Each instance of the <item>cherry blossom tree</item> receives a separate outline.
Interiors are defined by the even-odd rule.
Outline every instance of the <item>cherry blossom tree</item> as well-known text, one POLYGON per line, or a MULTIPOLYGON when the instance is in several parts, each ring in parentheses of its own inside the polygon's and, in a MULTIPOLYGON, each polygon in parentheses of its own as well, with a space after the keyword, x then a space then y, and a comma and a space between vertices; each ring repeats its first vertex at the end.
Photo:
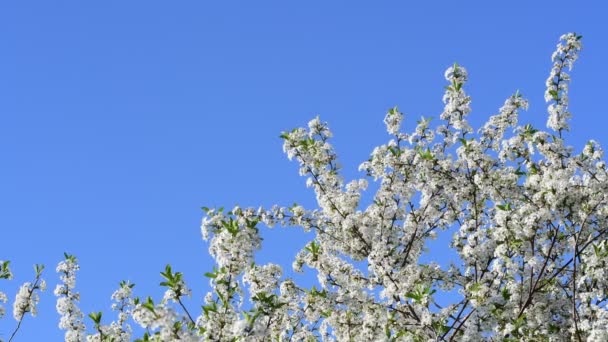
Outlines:
MULTIPOLYGON (((525 97, 516 91, 482 127, 475 131, 467 121, 471 100, 465 91, 468 72, 456 63, 445 72, 447 83, 439 125, 431 125, 430 119, 420 118, 413 133, 404 133, 400 127, 405 116, 395 107, 387 112, 384 122, 391 138, 386 144, 376 147, 360 168, 366 177, 346 183, 340 175, 340 163, 330 141, 332 135, 328 125, 317 117, 305 127, 282 133, 284 153, 299 164, 299 171, 315 194, 319 208, 290 207, 217 209, 203 208, 202 235, 217 266, 206 274, 212 286, 199 313, 190 311, 182 300, 192 293, 180 273, 167 266, 161 274, 166 292, 161 301, 133 297, 134 285, 124 281, 112 296, 117 319, 108 324, 101 312, 90 314, 88 321, 78 307, 79 296, 75 289, 76 257, 69 255, 57 267, 62 283, 56 287, 57 307, 66 341, 128 341, 136 337, 131 325, 140 325, 144 330, 138 341, 515 341, 608 340, 608 173, 599 144, 590 140, 580 154, 565 143, 564 134, 569 128, 568 91, 571 69, 581 49, 581 36, 571 33, 562 36, 552 59, 553 63, 544 94, 548 105, 547 131, 518 123, 518 114, 529 106, 525 97), (297 273, 309 269, 317 274, 318 285, 308 289, 283 276, 278 264, 255 265, 254 253, 262 247, 260 227, 293 227, 314 233, 314 238, 297 254, 292 266, 297 273), (448 264, 423 258, 429 242, 441 234, 452 234, 451 247, 457 256, 448 264), (379 188, 367 204, 361 195, 371 180, 379 188), (92 332, 84 326, 92 322, 92 332)), ((35 282, 24 284, 15 301, 14 316, 20 325, 26 311, 34 314, 38 290, 44 290, 38 267, 35 282)), ((7 262, 0 270, 0 278, 10 278, 7 262)), ((0 301, 6 302, 6 295, 0 292, 0 301)))

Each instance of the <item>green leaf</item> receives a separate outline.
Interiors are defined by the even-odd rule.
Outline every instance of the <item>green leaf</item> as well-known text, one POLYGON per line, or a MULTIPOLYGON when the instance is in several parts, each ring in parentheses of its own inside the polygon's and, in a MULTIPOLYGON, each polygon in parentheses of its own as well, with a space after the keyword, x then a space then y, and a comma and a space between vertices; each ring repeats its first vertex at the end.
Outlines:
POLYGON ((547 92, 551 95, 553 99, 557 101, 558 99, 559 101, 558 92, 555 90, 550 90, 547 92))
POLYGON ((305 250, 309 251, 312 255, 313 256, 312 260, 317 262, 320 250, 320 244, 316 243, 314 240, 310 242, 310 244, 305 247, 305 250))
POLYGON ((530 174, 533 175, 538 174, 540 170, 538 168, 536 165, 536 164, 533 163, 530 168, 530 174))
POLYGON ((421 295, 417 292, 409 292, 404 295, 408 298, 412 299, 416 302, 420 301, 422 299, 421 295))
POLYGON ((308 290, 308 294, 312 297, 316 297, 327 298, 327 290, 323 289, 322 291, 318 291, 314 285, 309 292, 308 290))
POLYGON ((394 157, 399 157, 402 153, 401 149, 394 147, 389 147, 388 149, 394 157))
POLYGON ((505 203, 507 204, 497 205, 497 208, 504 211, 510 211, 511 209, 511 203, 505 203))
POLYGON ((0 279, 7 279, 11 277, 11 273, 9 267, 10 261, 5 261, 1 264, 0 265, 0 279))
POLYGON ((176 276, 177 276, 179 272, 175 274, 172 273, 171 265, 167 264, 164 272, 160 272, 161 276, 167 280, 166 282, 161 282, 160 285, 163 286, 171 286, 177 281, 176 276))
POLYGON ((435 321, 431 323, 431 327, 440 335, 442 335, 447 332, 450 328, 450 327, 446 325, 441 321, 435 321))
POLYGON ((255 218, 251 220, 247 219, 246 220, 246 224, 247 228, 252 229, 253 229, 257 230, 256 226, 259 222, 259 219, 255 218))
POLYGON ((35 264, 34 267, 35 272, 36 276, 36 277, 40 277, 45 267, 43 264, 35 264))
POLYGON ((67 254, 69 253, 64 252, 64 256, 66 261, 71 261, 72 263, 76 263, 77 261, 76 257, 73 255, 67 254))
POLYGON ((320 315, 325 318, 330 317, 332 312, 331 310, 326 310, 328 311, 322 311, 321 310, 320 315))
POLYGON ((208 305, 202 306, 203 311, 206 318, 208 318, 209 313, 212 312, 217 313, 217 304, 214 302, 208 305))
POLYGON ((426 150, 419 149, 419 155, 420 155, 422 159, 427 160, 434 160, 434 157, 432 153, 428 147, 426 150))
POLYGON ((99 325, 101 321, 102 314, 101 310, 100 312, 95 313, 91 313, 87 316, 91 318, 96 325, 99 325))
POLYGON ((122 288, 126 287, 131 288, 132 288, 136 285, 134 284, 124 280, 122 280, 119 282, 119 286, 122 288))
POLYGON ((524 127, 524 131, 523 133, 525 137, 531 138, 538 130, 534 128, 533 127, 531 124, 526 124, 524 127))

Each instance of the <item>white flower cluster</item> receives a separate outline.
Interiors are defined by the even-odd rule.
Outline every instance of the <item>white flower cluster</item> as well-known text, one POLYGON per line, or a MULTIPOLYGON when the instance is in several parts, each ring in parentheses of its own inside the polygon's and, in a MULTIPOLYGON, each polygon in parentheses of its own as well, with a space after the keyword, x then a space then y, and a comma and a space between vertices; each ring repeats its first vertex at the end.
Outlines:
POLYGON ((384 122, 387 128, 387 132, 392 135, 399 135, 402 121, 404 117, 402 113, 398 111, 397 107, 394 107, 388 112, 384 120, 384 122))
POLYGON ((466 117, 471 111, 470 103, 472 99, 464 92, 463 87, 467 80, 468 76, 466 69, 456 64, 448 68, 445 73, 445 79, 450 82, 444 95, 443 100, 445 104, 444 110, 439 117, 446 121, 446 125, 440 128, 440 132, 445 136, 448 142, 450 137, 458 139, 458 133, 465 135, 473 130, 466 120, 466 117), (450 125, 454 128, 456 132, 449 132, 450 125))
MULTIPOLYGON (((5 293, 1 292, 0 293, 0 303, 6 303, 8 299, 5 293)), ((5 309, 0 304, 0 318, 2 318, 5 314, 5 309)))
POLYGON ((35 317, 37 313, 37 309, 36 307, 40 300, 39 295, 36 290, 44 291, 46 288, 46 282, 42 279, 36 279, 39 280, 34 283, 27 282, 23 284, 18 291, 13 305, 13 315, 14 319, 18 321, 22 320, 24 315, 28 312, 34 317, 35 317))
POLYGON ((498 114, 490 117, 489 121, 478 131, 481 135, 481 143, 486 147, 490 147, 496 151, 500 148, 499 144, 502 140, 506 131, 510 127, 515 127, 518 122, 518 110, 521 109, 528 110, 528 101, 521 96, 518 91, 518 93, 508 98, 500 109, 498 114))
POLYGON ((564 69, 572 70, 573 64, 577 59, 582 46, 581 41, 582 36, 573 33, 569 33, 560 37, 560 42, 557 46, 557 49, 552 56, 553 66, 546 82, 545 100, 552 103, 548 106, 549 117, 547 123, 547 127, 559 132, 570 129, 567 120, 572 116, 568 109, 569 98, 568 97, 568 87, 570 80, 570 76, 564 69))
POLYGON ((182 323, 180 315, 173 309, 163 304, 154 305, 149 298, 148 302, 139 304, 134 308, 132 316, 133 320, 149 331, 157 331, 153 336, 153 341, 199 341, 196 332, 191 329, 182 329, 186 325, 182 323))
POLYGON ((112 310, 117 311, 118 313, 118 320, 116 324, 117 326, 124 327, 122 330, 125 335, 125 340, 129 340, 130 336, 131 328, 126 322, 133 307, 134 307, 133 292, 133 286, 135 285, 128 282, 120 282, 120 288, 112 294, 111 298, 115 303, 112 304, 112 310))
POLYGON ((76 283, 76 272, 80 269, 75 257, 70 255, 66 254, 64 260, 60 262, 56 268, 56 272, 60 274, 60 279, 62 283, 58 284, 55 289, 54 294, 58 297, 56 307, 57 312, 61 315, 59 326, 60 329, 65 330, 65 342, 80 342, 86 339, 85 325, 83 321, 84 316, 76 304, 80 299, 79 293, 74 291, 76 283))

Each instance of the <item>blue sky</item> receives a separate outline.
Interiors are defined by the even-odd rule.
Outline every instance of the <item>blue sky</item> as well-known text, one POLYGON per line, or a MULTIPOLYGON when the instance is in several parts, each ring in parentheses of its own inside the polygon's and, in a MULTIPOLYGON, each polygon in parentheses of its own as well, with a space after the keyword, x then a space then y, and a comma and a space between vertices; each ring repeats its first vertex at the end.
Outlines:
MULTIPOLYGON (((0 4, 0 230, 0 259, 11 259, 15 280, 0 283, 0 288, 13 298, 17 285, 33 277, 32 263, 45 263, 49 290, 43 295, 38 319, 26 318, 19 341, 62 340, 52 290, 57 279, 54 269, 65 251, 77 256, 82 264, 77 283, 84 313, 103 310, 110 319, 110 295, 122 278, 136 283, 136 295, 161 295, 159 273, 168 262, 184 274, 195 295, 189 306, 195 313, 208 283, 202 274, 213 267, 200 234, 201 206, 250 206, 299 203, 313 208, 314 196, 297 173, 297 166, 282 155, 279 132, 303 125, 317 114, 331 125, 347 179, 362 176, 356 169, 374 147, 387 139, 382 122, 386 110, 396 105, 406 114, 406 128, 422 115, 437 117, 442 109, 443 71, 455 61, 468 68, 470 80, 466 89, 473 99, 471 120, 476 126, 495 113, 509 95, 519 89, 532 103, 520 120, 544 127, 546 114, 543 92, 553 50, 560 34, 574 30, 584 36, 584 50, 572 74, 571 109, 574 116, 568 138, 579 149, 590 138, 608 144, 606 107, 608 46, 607 5, 597 1, 576 6, 566 1, 453 2, 273 1, 241 2, 161 1, 5 1, 0 4)), ((289 266, 294 255, 312 236, 278 229, 264 232, 264 247, 258 258, 260 262, 275 260, 289 266)), ((0 336, 7 337, 15 323, 10 314, 0 321, 0 336)))

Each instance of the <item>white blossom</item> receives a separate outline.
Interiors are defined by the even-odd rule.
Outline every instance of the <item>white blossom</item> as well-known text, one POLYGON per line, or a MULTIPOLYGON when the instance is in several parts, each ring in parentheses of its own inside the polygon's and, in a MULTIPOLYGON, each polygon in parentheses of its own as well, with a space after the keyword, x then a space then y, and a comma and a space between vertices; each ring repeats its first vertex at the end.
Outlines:
POLYGON ((547 127, 559 132, 570 129, 567 120, 572 116, 568 109, 569 98, 568 97, 568 85, 571 77, 566 73, 565 68, 571 70, 575 61, 577 60, 579 52, 582 47, 581 40, 581 36, 571 32, 560 37, 560 42, 557 46, 557 50, 552 56, 553 66, 546 82, 545 100, 552 103, 548 106, 549 117, 547 123, 547 127))
POLYGON ((56 272, 60 274, 61 283, 56 286, 54 293, 57 298, 56 310, 60 315, 59 329, 65 330, 65 342, 80 342, 86 340, 85 326, 83 321, 84 317, 76 303, 80 300, 80 294, 74 291, 76 283, 76 272, 80 269, 75 257, 65 253, 65 260, 61 261, 56 268, 56 272))
MULTIPOLYGON (((8 299, 5 293, 1 292, 0 293, 0 303, 6 303, 8 299)), ((2 318, 5 314, 5 310, 1 305, 0 307, 0 318, 2 318)))

